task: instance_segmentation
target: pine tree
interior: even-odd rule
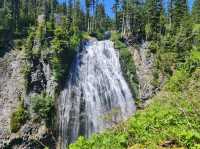
[[[19,21],[20,11],[20,6],[19,8],[20,4],[20,1],[18,0],[12,0],[11,3],[12,18],[13,25],[13,29],[16,30],[17,30],[17,29],[19,25]]]
[[[87,22],[86,21],[87,27],[87,31],[90,31],[90,0],[85,0],[86,10],[86,20]]]
[[[150,0],[148,1],[147,1],[146,5],[147,9],[146,7],[147,13],[146,11],[147,17],[147,23],[146,27],[147,39],[150,40],[157,40],[159,39],[159,35],[161,31],[162,26],[161,23],[161,17],[164,16],[163,7],[163,1],[161,0]]]
[[[182,21],[184,18],[185,17],[188,15],[188,7],[187,0],[174,0],[173,4],[172,2],[172,8],[173,6],[172,11],[172,23],[174,26],[175,30],[181,25]]]
[[[141,41],[143,39],[145,32],[144,34],[145,27],[144,8],[144,3],[142,1],[138,0],[132,0],[130,4],[129,2],[130,19],[131,19],[130,21],[131,31],[133,35],[137,41]]]
[[[120,27],[119,11],[120,5],[120,4],[119,0],[115,0],[115,5],[114,3],[113,9],[115,13],[115,26],[118,31]]]
[[[196,23],[200,24],[200,0],[195,0],[193,6],[192,11],[192,15],[194,23]]]
[[[97,5],[96,12],[96,20],[98,20],[96,24],[96,28],[99,29],[103,27],[106,23],[106,14],[105,9],[103,3],[101,3]]]

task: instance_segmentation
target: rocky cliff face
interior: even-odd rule
[[[53,81],[51,74],[50,65],[42,59],[36,59],[32,61],[31,66],[31,73],[29,83],[30,87],[29,88],[29,93],[27,96],[24,85],[24,81],[25,81],[21,72],[23,68],[24,61],[22,55],[20,51],[14,51],[14,50],[4,55],[6,56],[0,58],[0,118],[0,148],[5,148],[12,149],[10,148],[26,149],[33,148],[42,149],[46,146],[49,146],[51,148],[55,148],[55,140],[50,130],[46,128],[45,124],[42,122],[35,122],[32,118],[23,126],[21,128],[17,133],[11,133],[10,126],[10,121],[11,115],[16,109],[22,100],[25,99],[25,105],[28,105],[30,97],[34,94],[40,93],[44,91],[51,95],[53,90],[56,85]]]
[[[151,53],[149,48],[148,47],[148,42],[144,42],[137,48],[131,47],[129,48],[131,52],[132,53],[136,68],[136,73],[138,77],[139,87],[139,98],[144,100],[148,99],[153,95],[154,91],[155,90],[153,85],[152,84],[153,79],[154,64],[154,60],[155,58],[153,53]]]
[[[53,97],[55,89],[57,85],[52,77],[52,73],[50,65],[46,59],[45,54],[38,58],[34,58],[29,62],[31,67],[30,75],[28,79],[28,92],[26,92],[24,85],[24,81],[25,81],[21,72],[23,68],[24,61],[21,52],[13,50],[7,53],[4,57],[0,58],[0,122],[0,148],[8,148],[29,149],[33,148],[42,149],[46,146],[48,146],[53,149],[55,148],[56,140],[53,135],[51,130],[48,129],[43,122],[37,122],[32,118],[15,134],[11,133],[10,128],[10,116],[16,109],[20,103],[20,100],[25,99],[25,105],[29,108],[30,102],[30,97],[44,92]],[[152,84],[153,77],[154,63],[154,56],[148,48],[148,42],[142,44],[139,48],[135,48],[131,47],[130,50],[133,56],[134,61],[136,66],[138,79],[140,87],[140,99],[147,99],[151,97],[154,92],[154,88]],[[35,42],[35,48],[39,48],[38,44]]]
[[[0,148],[2,147],[3,141],[8,139],[9,138],[11,134],[10,129],[10,117],[13,111],[15,110],[19,103],[20,97],[23,94],[24,90],[23,81],[24,81],[22,76],[20,72],[21,70],[22,62],[20,59],[20,55],[15,51],[11,51],[11,52],[6,54],[3,58],[0,58],[0,114]]]
[[[30,97],[36,95],[36,94],[40,94],[43,92],[47,93],[48,95],[53,97],[55,94],[55,89],[57,85],[57,83],[53,80],[52,73],[50,66],[50,64],[44,59],[46,58],[33,58],[30,63],[31,67],[31,70],[30,75],[28,81],[28,94],[25,99],[25,103],[28,107],[30,104]]]

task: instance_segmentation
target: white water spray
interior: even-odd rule
[[[81,51],[79,51],[73,64],[70,72],[70,76],[65,88],[61,93],[59,104],[59,130],[61,141],[61,148],[64,149],[66,145],[71,143],[75,141],[77,137],[81,135],[86,137],[90,137],[92,133],[100,132],[116,123],[127,119],[135,111],[135,107],[133,98],[130,90],[123,76],[120,64],[118,51],[114,49],[114,46],[112,42],[108,40],[102,41],[93,41],[88,41]]]

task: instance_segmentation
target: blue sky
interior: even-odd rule
[[[113,6],[115,0],[98,0],[100,1],[104,1],[104,2],[106,9],[106,13],[111,17],[115,16],[114,15],[112,10],[112,6]],[[194,0],[188,0],[188,2],[191,9]],[[80,0],[81,2],[82,7],[84,8],[85,0]],[[60,0],[62,2],[65,0]],[[165,2],[168,0],[164,0]]]

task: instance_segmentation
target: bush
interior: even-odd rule
[[[68,31],[60,26],[57,26],[54,32],[55,36],[53,40],[51,42],[51,46],[52,56],[50,60],[52,68],[53,68],[53,74],[55,81],[57,81],[59,85],[63,86],[63,81],[62,81],[67,75],[69,71],[71,64],[76,53],[76,49],[82,38],[80,34],[74,31],[72,31],[71,30],[70,35]]]
[[[177,92],[182,91],[185,86],[186,80],[187,82],[188,74],[185,70],[180,70],[176,72],[171,78],[168,82],[166,86],[166,89],[170,90],[168,91]]]
[[[70,149],[124,149],[128,147],[127,140],[128,142],[128,137],[126,133],[125,134],[103,133],[105,134],[93,135],[90,140],[88,140],[83,137],[79,137],[79,138],[75,144],[71,144],[69,148]]]
[[[48,96],[44,95],[46,94],[40,94],[42,95],[37,95],[31,98],[31,105],[32,109],[39,117],[39,118],[47,120],[46,121],[47,123],[50,119],[51,121],[51,115],[53,111],[54,113],[54,101],[52,97]]]
[[[124,149],[131,145],[131,149],[138,148],[144,148],[153,149],[160,148],[167,145],[167,148],[175,148],[181,147],[191,149],[199,149],[200,141],[200,117],[199,112],[200,101],[199,103],[200,95],[200,74],[199,76],[200,70],[197,66],[196,69],[190,73],[183,69],[182,69],[175,73],[166,86],[167,90],[163,90],[153,98],[153,102],[149,105],[143,110],[137,111],[132,118],[125,122],[112,129],[108,130],[101,134],[94,135],[89,139],[80,138],[75,144],[70,145],[70,149],[82,149],[81,146],[84,146],[84,149],[109,149],[113,148],[120,149]]]
[[[73,34],[70,39],[70,48],[74,50],[76,49],[79,44],[81,39],[81,35],[77,34]]]
[[[13,112],[11,116],[11,120],[10,124],[11,132],[15,133],[19,130],[22,125],[26,123],[26,121],[29,117],[28,113],[25,109],[23,105],[24,104],[20,104],[18,108],[17,108],[15,112]]]
[[[24,85],[27,93],[29,90],[29,82],[30,84],[29,80],[30,82],[29,78],[31,74],[31,67],[28,63],[24,63],[23,65],[20,73],[23,75],[24,81]]]
[[[151,41],[149,45],[149,50],[150,48],[151,53],[156,54],[158,48],[159,48],[157,43],[153,41]]]
[[[29,60],[30,60],[33,54],[33,51],[32,51],[34,44],[35,36],[35,32],[32,31],[32,33],[31,31],[27,39],[24,51],[25,55],[25,58]]]
[[[104,38],[104,33],[103,33],[99,31],[95,31],[97,32],[93,32],[89,35],[96,38],[99,40],[103,40]]]
[[[58,57],[54,56],[51,60],[51,62],[53,70],[53,76],[55,81],[61,81],[59,80],[63,77],[64,71],[64,70],[62,66],[63,66],[62,63],[61,59]]]
[[[87,40],[91,39],[91,37],[88,32],[83,32],[82,31],[81,36],[82,39],[87,41]]]

